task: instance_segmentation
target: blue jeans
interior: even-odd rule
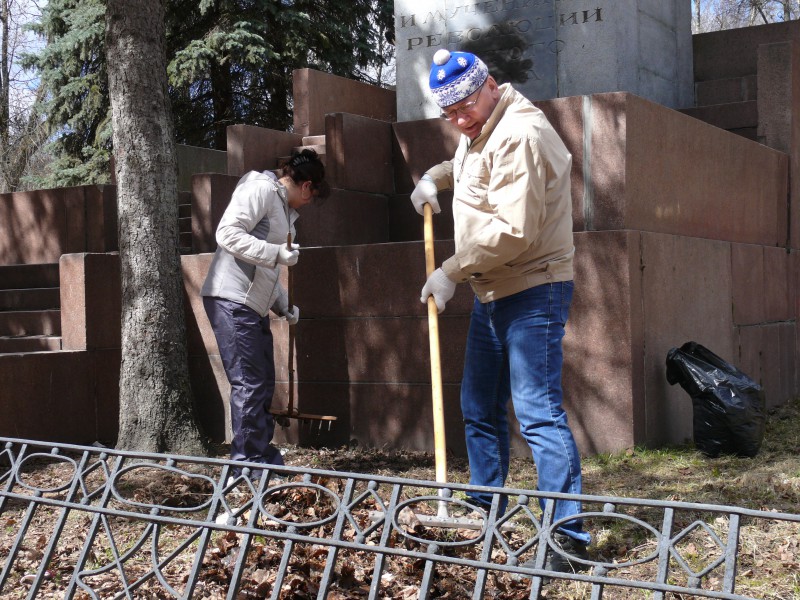
[[[471,475],[470,484],[503,487],[508,473],[510,448],[507,403],[511,397],[521,433],[531,449],[538,476],[538,491],[578,494],[582,492],[580,457],[562,405],[562,340],[573,292],[573,281],[538,286],[484,305],[475,299],[467,341],[464,373],[461,390],[461,403]],[[554,518],[556,520],[580,513],[582,508],[578,501],[557,501]],[[561,531],[587,544],[591,536],[582,530],[582,520],[575,519],[562,526]],[[485,508],[491,501],[491,494],[472,494],[472,500]],[[501,509],[505,510],[507,500],[504,496]]]
[[[284,464],[280,451],[271,444],[275,427],[274,418],[269,411],[273,398],[275,379],[273,340],[268,316],[262,317],[256,312],[243,304],[215,297],[203,297],[203,303],[215,336],[226,375],[231,385],[230,408],[232,426],[231,459],[278,465]]]

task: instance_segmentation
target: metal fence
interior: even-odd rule
[[[529,490],[485,488],[349,473],[283,467],[231,479],[232,461],[124,452],[109,449],[0,438],[0,595],[4,598],[419,598],[713,598],[742,599],[750,596],[737,594],[737,572],[743,571],[739,545],[743,530],[779,524],[797,536],[800,515],[758,511],[723,506],[617,498],[536,493]],[[575,573],[553,573],[546,569],[546,553],[560,551],[553,538],[560,522],[553,520],[555,502],[566,497],[583,502],[585,525],[596,537],[590,562],[571,557]],[[465,499],[470,488],[493,492],[494,504],[488,512],[476,510]],[[636,546],[606,557],[603,548],[613,536],[636,541]],[[497,509],[502,494],[510,498],[509,508],[501,516]]]

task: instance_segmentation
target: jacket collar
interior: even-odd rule
[[[514,102],[516,96],[516,92],[510,84],[506,83],[499,86],[499,90],[502,92],[497,104],[477,137],[471,141],[467,140],[468,147],[475,144],[484,142],[490,136],[505,113],[507,108]]]

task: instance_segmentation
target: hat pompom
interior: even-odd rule
[[[444,65],[450,60],[451,54],[447,49],[439,49],[434,55],[433,60],[434,64],[439,66]]]
[[[438,105],[443,108],[457,103],[477,91],[484,83],[488,76],[488,69],[481,59],[472,53],[456,51],[451,52],[443,48],[437,51],[434,55],[429,78],[429,86]]]

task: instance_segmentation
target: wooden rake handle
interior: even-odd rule
[[[442,483],[447,482],[446,438],[445,431],[439,333],[438,322],[438,309],[434,298],[431,294],[427,299],[431,374],[435,461],[436,481]],[[434,242],[432,218],[432,208],[427,202],[424,206],[424,242],[426,266],[426,274],[429,278],[435,269]]]
[[[294,360],[294,324],[288,324],[288,340],[289,344],[288,353],[288,395],[287,412],[291,415],[294,410],[294,370],[293,366]],[[288,310],[291,311],[293,307],[292,288],[292,268],[287,265],[287,296]],[[292,240],[291,231],[287,233],[287,250],[292,251]]]

